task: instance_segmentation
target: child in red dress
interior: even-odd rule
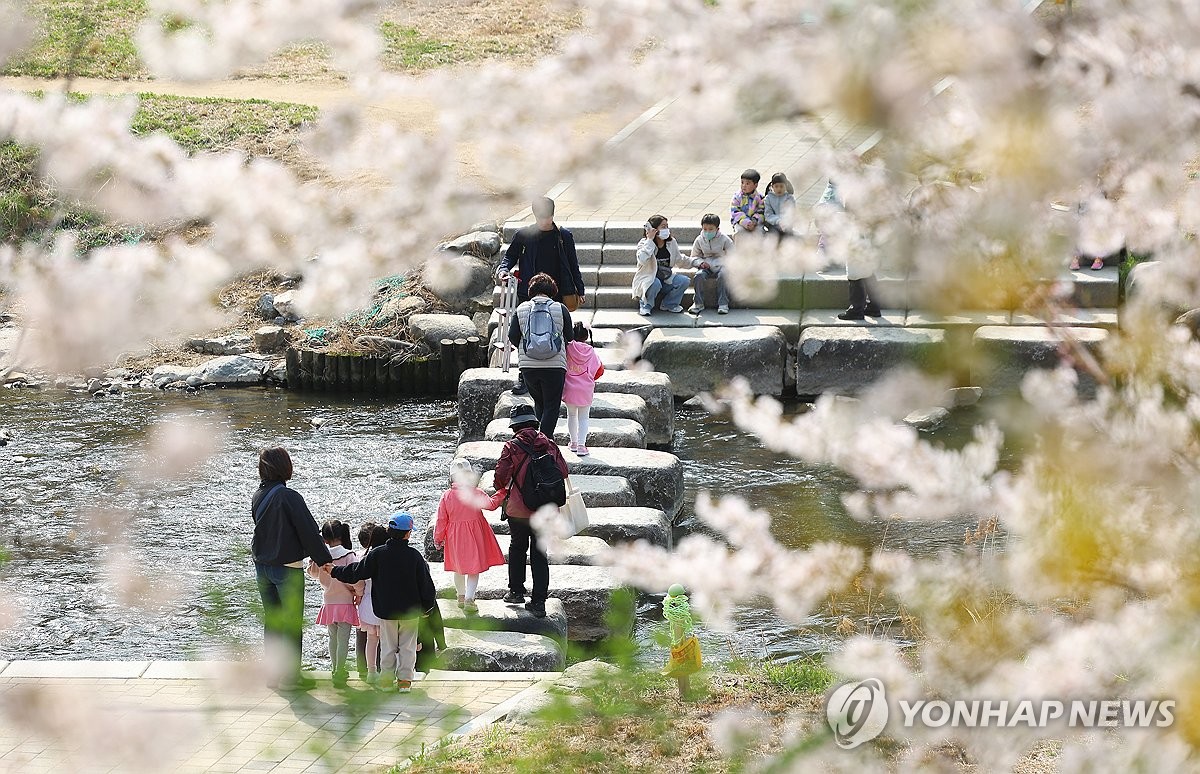
[[[508,493],[503,488],[490,498],[477,486],[479,475],[469,462],[460,458],[451,463],[451,488],[442,495],[438,508],[433,542],[445,551],[445,569],[453,573],[460,608],[471,614],[478,611],[475,599],[480,574],[491,567],[505,565],[506,561],[483,511],[498,508]]]

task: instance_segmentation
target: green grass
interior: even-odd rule
[[[316,119],[318,110],[308,106],[253,100],[249,101],[140,94],[141,103],[132,120],[131,130],[134,135],[163,132],[190,152],[237,149],[253,156],[273,156],[293,146],[297,132],[303,125]],[[29,239],[42,239],[59,230],[76,230],[81,250],[127,241],[137,241],[145,232],[135,224],[118,224],[106,222],[103,216],[62,197],[49,182],[38,176],[38,150],[9,143],[0,143],[0,243],[11,243]],[[82,95],[72,95],[73,100],[87,99]]]
[[[385,44],[381,60],[386,68],[396,70],[424,70],[491,57],[504,57],[520,54],[519,47],[493,39],[473,40],[469,43],[445,41],[424,36],[415,28],[401,25],[391,22],[384,22],[379,29]]]
[[[30,0],[27,12],[37,25],[38,30],[31,47],[25,54],[10,61],[3,70],[3,74],[48,77],[74,76],[119,79],[146,77],[133,42],[133,34],[146,12],[145,0]]]
[[[768,681],[778,689],[797,694],[822,694],[836,681],[836,674],[826,666],[822,659],[806,658],[790,662],[780,663],[767,662],[762,667]]]

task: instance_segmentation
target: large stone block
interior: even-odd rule
[[[447,649],[439,653],[440,668],[457,671],[492,672],[539,672],[560,671],[565,668],[565,657],[558,643],[544,635],[501,631],[477,631],[447,628],[446,633]]]
[[[441,339],[452,339],[467,338],[479,335],[473,319],[467,316],[455,314],[413,314],[409,321],[409,328],[414,337],[424,342],[432,351],[437,352]]]
[[[587,443],[591,446],[604,447],[646,448],[645,430],[641,424],[633,420],[614,418],[596,418],[590,420]],[[490,423],[485,433],[485,440],[494,441],[506,441],[513,437],[508,418],[499,418]],[[560,421],[555,430],[554,439],[560,445],[566,445],[570,442],[566,421]]]
[[[599,560],[609,545],[598,537],[581,535],[567,539],[564,543],[562,553],[548,557],[552,565],[587,565],[600,564]],[[432,530],[427,530],[423,554],[428,561],[444,562],[444,549],[434,545],[432,541]],[[497,534],[496,538],[503,554],[507,557],[510,545],[510,537],[507,531],[507,522],[499,522],[499,511],[491,513],[491,522],[504,524],[504,532]]]
[[[973,360],[972,381],[989,395],[1017,392],[1025,375],[1033,369],[1058,367],[1062,361],[1063,335],[1046,327],[1020,326],[985,326],[976,330],[974,337],[975,356]],[[1065,333],[1094,353],[1109,335],[1106,329],[1094,327],[1069,328]],[[1095,381],[1085,372],[1079,371],[1079,392],[1087,396],[1095,392]]]
[[[631,507],[635,506],[635,496],[629,482],[624,477],[572,474],[571,483],[574,488],[580,491],[588,508]],[[481,477],[480,487],[490,494],[494,494],[494,471],[489,471]]]
[[[576,565],[559,565],[550,568],[549,596],[562,602],[568,619],[568,638],[573,641],[594,641],[612,633],[606,620],[613,600],[613,594],[619,587],[608,568]],[[500,600],[509,589],[505,572],[493,571],[481,574],[477,600]],[[452,598],[456,596],[452,574],[445,571],[441,563],[430,563],[430,569],[438,596]],[[634,612],[634,595],[627,596],[627,608],[621,611],[631,622]],[[531,590],[531,577],[526,577],[526,592]]]
[[[747,379],[754,393],[779,396],[782,392],[786,352],[786,340],[778,328],[767,326],[753,326],[742,328],[709,327],[685,330],[655,330],[647,337],[642,355],[656,370],[669,375],[674,396],[687,397],[713,390],[737,375]]]
[[[664,512],[655,508],[632,507],[588,507],[589,526],[581,532],[581,536],[598,538],[610,545],[643,540],[660,547],[669,548],[672,543],[672,523]],[[501,521],[499,511],[484,513],[496,535],[507,535],[509,531],[508,521]]]
[[[517,380],[518,372],[514,369],[507,372],[497,368],[477,368],[464,371],[460,377],[458,391],[459,433],[459,442],[463,442],[483,439],[487,426],[495,416],[496,406],[501,394],[506,391],[511,391]]]
[[[589,456],[581,458],[567,450],[562,450],[571,474],[619,476],[627,479],[632,487],[638,506],[661,509],[673,520],[677,518],[682,508],[684,489],[682,463],[675,455],[660,451],[636,449],[620,449],[597,447]],[[476,441],[459,445],[456,456],[468,459],[481,471],[494,470],[503,446],[500,442]]]
[[[645,429],[647,444],[669,447],[673,444],[675,411],[671,380],[666,373],[634,370],[608,371],[597,381],[597,393],[620,393],[640,396],[646,403],[648,410],[646,421],[642,422]]]
[[[468,615],[452,599],[440,599],[438,603],[445,627],[478,631],[503,631],[542,635],[561,643],[566,643],[568,624],[565,609],[558,599],[549,599],[546,603],[546,617],[536,618],[522,606],[507,604],[500,600],[477,600],[478,612]],[[504,573],[504,568],[496,568],[493,572]]]
[[[880,327],[855,327],[813,327],[803,329],[797,351],[796,393],[803,396],[832,392],[854,395],[892,368],[903,363],[921,363],[936,355],[944,343],[945,333],[939,329]]]
[[[591,420],[608,419],[621,419],[635,422],[644,428],[650,420],[649,408],[645,400],[638,395],[612,392],[595,392],[590,414]],[[504,391],[497,400],[494,415],[494,419],[507,419],[513,407],[518,404],[532,405],[532,399],[527,396],[513,396],[511,391]],[[560,418],[566,420],[566,405],[561,405],[559,414]]]

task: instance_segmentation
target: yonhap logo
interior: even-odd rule
[[[852,749],[879,736],[887,723],[889,711],[882,682],[875,677],[841,685],[830,694],[826,706],[827,721],[834,734],[837,745],[844,749]]]

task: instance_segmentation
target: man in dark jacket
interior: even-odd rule
[[[413,524],[412,516],[402,512],[392,516],[388,524],[388,540],[383,546],[372,548],[361,561],[348,565],[331,568],[330,573],[335,579],[348,583],[372,579],[371,600],[374,614],[380,619],[380,686],[389,688],[394,677],[398,693],[410,692],[416,661],[419,620],[436,606],[436,594],[428,565],[417,550],[409,545],[408,540]]]
[[[252,497],[252,515],[254,523],[252,550],[258,588],[263,607],[264,637],[268,665],[272,672],[270,685],[286,690],[311,688],[316,683],[300,674],[303,625],[304,590],[303,559],[308,556],[317,564],[324,565],[333,561],[319,529],[302,496],[284,484],[293,474],[292,462],[286,449],[275,447],[260,451],[258,466],[261,484]]]
[[[567,229],[558,227],[554,222],[554,201],[544,196],[531,203],[536,222],[516,232],[498,268],[498,275],[504,280],[516,268],[518,281],[517,300],[523,302],[529,299],[528,283],[538,273],[547,273],[554,279],[559,292],[553,299],[562,303],[564,295],[577,295],[579,306],[585,302],[585,289],[572,233]]]
[[[503,601],[512,604],[524,604],[527,553],[532,574],[533,588],[530,602],[524,606],[537,617],[544,617],[549,581],[549,563],[529,523],[534,511],[525,504],[520,490],[527,477],[530,457],[520,445],[531,449],[536,453],[548,453],[552,455],[565,481],[568,475],[567,465],[557,445],[548,437],[538,430],[539,421],[529,406],[517,406],[510,413],[510,426],[514,433],[514,438],[505,443],[495,469],[494,484],[497,489],[508,488],[509,495],[504,507],[510,527],[510,546],[508,558],[509,590]]]

